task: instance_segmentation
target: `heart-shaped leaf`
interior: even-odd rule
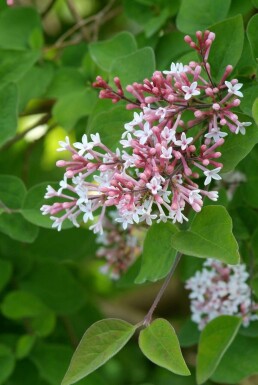
[[[62,382],[62,385],[69,385],[78,381],[97,369],[122,349],[122,348],[134,334],[136,327],[122,320],[116,319],[106,319],[97,322],[90,327],[85,333],[80,342],[73,356],[69,367]]]
[[[237,264],[239,261],[238,245],[232,233],[232,220],[224,206],[214,205],[204,207],[202,211],[196,215],[189,230],[177,232],[172,238],[172,243],[173,247],[184,254],[204,258],[214,258],[230,264]]]
[[[174,330],[170,323],[164,319],[156,319],[147,327],[140,332],[139,341],[139,346],[143,353],[149,360],[158,365],[169,370],[174,373],[181,375],[190,375],[190,372],[186,364],[182,355],[178,339]]]
[[[234,316],[222,315],[209,322],[202,332],[198,349],[197,364],[197,383],[200,384],[204,383],[214,372],[223,356],[230,345],[233,341],[241,324],[242,320],[238,317]]]

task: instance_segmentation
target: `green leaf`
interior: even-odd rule
[[[257,34],[258,26],[258,14],[255,14],[250,20],[247,26],[247,36],[250,43],[253,56],[255,60],[258,60],[258,38]]]
[[[110,76],[112,79],[116,76],[120,77],[121,82],[124,87],[135,82],[139,82],[148,77],[151,77],[155,69],[155,57],[153,49],[149,47],[144,48],[140,49],[133,53],[129,55],[116,59],[113,63]]]
[[[24,184],[21,179],[15,176],[9,175],[0,175],[0,208],[4,208],[11,209],[15,210],[20,208],[22,205],[24,201],[26,194],[26,189]]]
[[[139,340],[139,344],[140,348],[145,356],[151,361],[156,364],[164,368],[169,370],[174,373],[181,375],[190,375],[190,371],[188,369],[184,360],[181,352],[179,343],[175,332],[172,326],[167,320],[163,319],[157,319],[148,326],[140,332]]]
[[[13,239],[22,242],[32,243],[36,238],[38,234],[38,228],[24,219],[24,217],[19,213],[2,213],[0,216],[0,231],[7,235]]]
[[[17,113],[18,99],[17,88],[14,84],[10,84],[0,90],[0,146],[4,144],[7,141],[15,135],[17,127]]]
[[[6,50],[0,48],[0,75],[1,81],[0,88],[3,88],[6,84],[19,81],[24,75],[33,65],[39,57],[39,52],[32,51],[30,52],[18,50]]]
[[[85,89],[84,79],[78,69],[67,67],[62,67],[58,69],[54,75],[53,80],[48,88],[45,96],[48,98],[61,98],[73,92],[82,91]]]
[[[25,7],[10,7],[0,14],[0,47],[10,49],[21,49],[30,48],[30,44],[32,36],[35,35],[35,31],[42,36],[41,24],[40,17],[35,8]]]
[[[121,136],[124,130],[124,124],[132,120],[132,111],[125,110],[124,106],[117,106],[106,112],[102,112],[96,115],[91,121],[88,131],[90,133],[94,133],[99,132],[102,142],[108,147],[114,150],[118,147]]]
[[[69,94],[65,95],[58,100],[53,109],[53,115],[59,125],[60,125],[66,129],[72,129],[81,118],[89,115],[92,111],[97,100],[97,94],[95,90],[89,88],[81,91],[71,92]]]
[[[182,0],[180,8],[177,17],[176,21],[177,27],[181,32],[192,34],[199,30],[204,30],[211,25],[216,23],[222,20],[226,17],[230,7],[231,0],[218,0],[215,2],[212,0],[200,0],[197,2],[193,0]]]
[[[10,349],[6,346],[2,344],[0,344],[0,369],[1,367],[0,374],[0,384],[6,384],[6,381],[8,378],[12,373],[15,367],[15,359]]]
[[[8,318],[14,320],[29,317],[35,317],[43,314],[48,312],[48,308],[43,304],[39,298],[32,293],[20,290],[9,292],[5,298],[1,306],[1,310],[3,315]]]
[[[176,227],[169,223],[160,223],[152,225],[148,231],[145,239],[144,244],[142,259],[142,263],[140,271],[135,281],[137,283],[142,283],[148,280],[151,281],[156,281],[165,277],[168,273],[172,265],[176,255],[176,250],[172,246],[172,236],[178,231]]]
[[[20,336],[17,342],[16,351],[16,358],[18,359],[22,359],[28,356],[35,343],[36,339],[35,335],[27,334],[25,335]]]
[[[234,339],[243,320],[234,316],[223,315],[214,319],[206,325],[204,329],[201,334],[200,339],[198,350],[197,361],[197,383],[202,384],[213,374],[226,351]]]
[[[231,64],[234,68],[239,60],[241,56],[243,48],[244,36],[244,32],[243,21],[241,15],[237,15],[236,17],[230,18],[219,23],[209,28],[212,31],[216,34],[216,38],[213,43],[211,49],[209,57],[209,62],[211,66],[211,73],[212,75],[218,82],[223,74],[227,65]],[[234,36],[234,39],[231,38]]]
[[[248,87],[243,90],[244,96],[241,102],[241,103],[240,107],[244,114],[246,114],[252,117],[252,108],[256,98],[257,98],[258,92],[258,85],[255,84]]]
[[[60,384],[62,379],[63,374],[65,370],[69,363],[69,359],[72,353],[71,348],[67,345],[62,344],[44,343],[41,342],[37,344],[30,355],[30,359],[38,370],[41,378],[45,380],[42,385],[48,384],[55,385]]]
[[[253,104],[252,109],[252,115],[255,121],[256,125],[258,125],[258,98],[256,98]]]
[[[196,215],[189,230],[177,232],[172,238],[172,243],[173,247],[184,254],[203,258],[214,258],[229,264],[235,264],[239,263],[239,255],[237,243],[232,233],[232,221],[227,211],[224,207],[218,205],[216,206],[207,206],[203,208],[201,212]]]
[[[57,199],[51,199],[45,200],[44,196],[46,192],[46,189],[49,184],[54,188],[58,186],[58,184],[54,182],[55,183],[49,182],[44,182],[34,186],[28,191],[24,201],[23,207],[21,211],[22,214],[25,219],[33,224],[46,228],[52,228],[53,221],[51,220],[49,216],[43,216],[40,210],[43,204],[52,204]],[[67,220],[62,227],[63,229],[68,228],[73,226],[71,222]]]
[[[107,319],[99,321],[94,324],[86,331],[73,356],[69,367],[62,382],[62,385],[70,385],[83,378],[101,366],[122,349],[135,332],[136,327],[124,321],[117,319]]]
[[[19,95],[19,112],[23,111],[26,106],[31,99],[39,98],[42,97],[49,85],[53,77],[54,73],[54,69],[52,65],[48,63],[41,63],[33,67],[20,79],[18,83]]]
[[[100,68],[106,71],[110,72],[113,62],[117,59],[129,55],[137,50],[137,45],[134,36],[128,32],[124,31],[118,34],[117,34],[111,39],[103,41],[94,42],[89,45],[89,51],[92,58]]]
[[[3,289],[9,281],[11,277],[12,273],[12,265],[9,261],[1,260],[0,258],[0,291],[3,290]]]
[[[190,319],[188,319],[182,326],[179,331],[178,336],[181,348],[182,347],[189,347],[197,344],[199,340],[200,336],[200,331],[199,331],[196,323],[195,323]]]
[[[234,385],[239,383],[245,378],[254,374],[257,374],[258,370],[258,338],[249,338],[241,335],[237,335],[237,336],[223,357],[218,367],[212,376],[212,380],[219,383],[225,383]]]
[[[223,164],[223,169],[221,170],[225,173],[233,170],[236,166],[252,149],[257,142],[258,144],[258,130],[251,118],[245,115],[238,113],[239,119],[242,122],[247,122],[251,121],[253,124],[250,126],[246,127],[246,134],[244,135],[240,134],[236,134],[229,132],[225,142],[221,149],[222,156],[221,156],[220,160]]]
[[[34,268],[31,272],[21,284],[22,289],[31,292],[36,295],[52,310],[57,314],[64,315],[74,313],[80,309],[85,303],[86,294],[85,291],[66,266],[57,262],[51,261],[43,261],[35,263]],[[48,244],[50,248],[52,246]]]

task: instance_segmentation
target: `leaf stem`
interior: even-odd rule
[[[148,326],[150,323],[152,319],[152,316],[155,310],[165,291],[171,279],[180,260],[182,256],[182,254],[181,252],[177,252],[175,259],[172,265],[171,269],[164,282],[148,312],[141,324],[145,326]]]

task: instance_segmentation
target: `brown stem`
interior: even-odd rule
[[[41,14],[41,17],[44,18],[47,16],[47,15],[52,9],[55,4],[56,0],[50,0],[47,6],[43,11]]]
[[[151,323],[153,313],[155,310],[167,287],[171,279],[180,260],[182,256],[182,253],[178,252],[177,252],[176,256],[170,271],[165,280],[154,301],[152,305],[147,314],[142,322],[142,325],[147,326]]]
[[[73,0],[66,0],[66,3],[68,7],[71,14],[78,25],[80,25],[80,29],[84,40],[89,41],[90,39],[89,33],[88,32],[84,25],[82,23],[83,20],[78,12],[74,3]]]
[[[71,344],[73,348],[76,348],[79,342],[79,340],[76,334],[73,326],[70,319],[68,317],[64,316],[62,316],[61,319],[68,336]]]

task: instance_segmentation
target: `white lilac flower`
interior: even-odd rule
[[[249,276],[244,265],[240,265],[232,266],[224,264],[219,261],[211,259],[207,259],[204,264],[202,270],[197,272],[194,276],[187,280],[186,287],[190,292],[189,296],[191,303],[190,307],[192,313],[191,317],[193,322],[197,323],[200,330],[202,330],[208,322],[220,315],[236,315],[242,318],[244,326],[248,326],[251,320],[258,318],[255,312],[257,305],[252,302],[251,297],[252,293],[247,281]]]
[[[228,135],[228,134],[219,130],[219,128],[211,128],[211,130],[206,134],[205,135],[206,138],[213,139],[215,143],[216,142],[221,138],[222,138]]]
[[[161,152],[162,152],[161,158],[167,159],[171,159],[172,157],[172,147],[166,148],[162,146],[161,148]]]
[[[82,137],[82,142],[76,142],[72,145],[77,149],[79,149],[78,154],[82,156],[83,156],[86,151],[91,150],[93,145],[92,144],[91,142],[88,142],[88,138],[86,134],[85,133]]]
[[[205,186],[209,184],[210,183],[212,179],[217,180],[218,180],[222,179],[220,175],[218,175],[219,171],[220,173],[221,167],[217,167],[219,168],[216,168],[212,170],[208,170],[204,171],[204,174],[206,177],[204,184]]]
[[[67,178],[64,174],[63,180],[59,182],[60,187],[58,191],[58,195],[60,195],[62,193],[63,189],[66,189],[68,187]]]
[[[250,122],[242,122],[238,124],[236,129],[235,132],[237,135],[239,132],[243,135],[245,135],[246,131],[245,127],[247,127],[253,124]]]
[[[182,150],[185,150],[192,141],[193,139],[192,137],[188,138],[186,138],[186,135],[184,131],[181,135],[181,140],[178,140],[174,141],[175,145],[180,146]]]
[[[184,73],[188,71],[188,67],[184,65],[181,63],[176,63],[172,62],[170,68],[170,69],[168,72],[167,70],[163,71],[164,74],[169,75],[179,74]]]
[[[135,131],[134,135],[139,138],[139,143],[142,145],[144,145],[147,141],[149,137],[153,134],[152,130],[151,130],[149,122],[146,122],[145,121],[143,130],[139,130]]]
[[[159,192],[158,191],[162,189],[161,185],[160,184],[160,180],[155,177],[153,177],[150,182],[146,184],[146,186],[150,191],[151,189],[152,194],[155,195]]]
[[[59,152],[67,150],[70,146],[70,141],[68,136],[66,136],[65,139],[65,141],[60,141],[58,142],[60,146],[61,147],[56,149],[58,150],[55,150]]]
[[[165,126],[161,133],[161,137],[167,141],[167,143],[168,143],[173,140],[175,140],[176,129],[175,131],[175,129],[171,129],[166,126]]]
[[[184,97],[185,100],[189,100],[192,96],[196,96],[200,94],[200,92],[197,88],[197,82],[195,81],[190,86],[182,86],[182,90],[183,90],[185,94]]]
[[[233,94],[240,97],[243,97],[243,93],[240,91],[238,91],[242,88],[243,84],[241,83],[237,83],[233,85],[231,82],[227,81],[225,81],[225,85],[226,85],[228,89],[228,93],[231,94]]]
[[[97,145],[101,143],[101,141],[99,133],[95,133],[97,134],[91,134],[90,136],[92,140],[92,144]]]

